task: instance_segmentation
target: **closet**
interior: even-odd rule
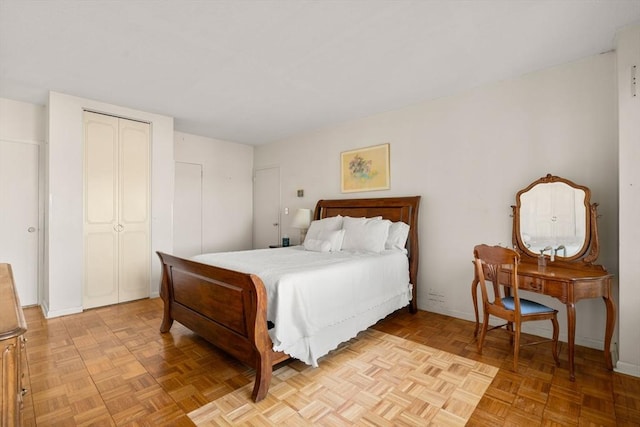
[[[84,213],[84,250],[83,305],[85,309],[148,297],[150,287],[150,127],[148,123],[85,111],[83,119],[84,127]]]

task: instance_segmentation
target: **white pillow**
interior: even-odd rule
[[[304,246],[305,250],[319,252],[329,252],[331,249],[331,243],[325,240],[309,239],[305,239]]]
[[[343,223],[343,228],[345,232],[343,241],[342,250],[372,252],[379,253],[385,250],[385,245],[388,235],[391,221],[387,220],[366,218],[351,218],[345,217]]]
[[[343,239],[345,234],[345,230],[341,229],[340,230],[332,231],[325,230],[320,232],[318,235],[318,240],[327,241],[330,243],[332,252],[340,251],[343,243]]]
[[[391,224],[389,228],[389,233],[385,245],[385,249],[405,249],[405,247],[409,232],[410,228],[408,224],[398,221]]]
[[[320,220],[316,220],[312,221],[306,235],[305,239],[319,240],[319,233],[323,231],[336,231],[342,228],[343,217],[339,215],[338,216],[325,218]]]

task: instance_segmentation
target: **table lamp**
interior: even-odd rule
[[[304,241],[308,227],[309,228],[311,220],[311,210],[309,209],[301,208],[296,211],[292,221],[291,227],[300,229],[300,243],[301,245]]]

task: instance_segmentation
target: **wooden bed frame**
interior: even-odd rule
[[[224,269],[158,252],[162,265],[162,279],[160,295],[164,302],[164,315],[160,330],[163,334],[169,331],[174,320],[179,322],[214,345],[256,370],[256,378],[251,398],[257,402],[266,397],[271,379],[273,366],[289,358],[288,354],[273,351],[267,327],[267,300],[265,287],[261,279],[255,275]],[[328,200],[318,200],[314,214],[314,220],[339,215],[357,217],[381,216],[392,221],[402,221],[410,225],[408,244],[410,281],[413,285],[411,301],[409,307],[412,313],[417,312],[417,277],[419,256],[418,233],[418,213],[420,196],[408,197]]]

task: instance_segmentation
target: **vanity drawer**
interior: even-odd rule
[[[523,276],[519,276],[519,289],[545,294],[562,300],[566,299],[567,293],[567,284],[561,281],[552,280]]]
[[[539,278],[535,278],[524,276],[519,276],[518,278],[519,284],[519,288],[525,290],[541,293],[544,292],[545,286],[545,280]]]
[[[551,280],[546,280],[544,286],[544,294],[561,299],[563,301],[565,301],[567,296],[567,283],[559,281]]]

